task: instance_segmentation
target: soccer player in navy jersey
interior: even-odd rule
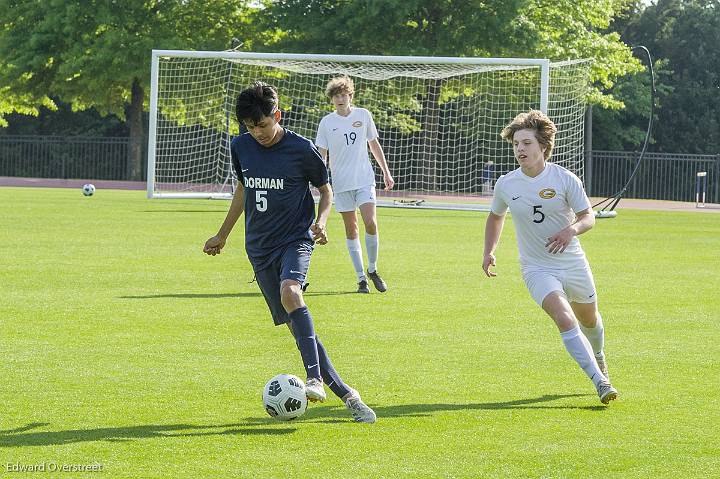
[[[324,383],[344,402],[357,422],[375,423],[376,415],[361,399],[359,393],[345,384],[335,370],[323,345],[315,332],[312,318],[303,298],[303,289],[314,244],[327,244],[326,223],[333,197],[325,165],[318,151],[309,140],[280,126],[281,112],[278,107],[278,95],[274,88],[259,81],[239,93],[236,104],[236,115],[239,123],[247,128],[247,132],[234,138],[231,144],[232,163],[238,179],[238,186],[225,219],[218,232],[205,243],[204,252],[213,256],[220,253],[238,219],[245,211],[245,247],[258,283],[276,325],[287,324],[294,337],[307,373],[306,393],[309,400],[322,402],[326,398]],[[309,184],[315,186],[320,193],[317,218]]]

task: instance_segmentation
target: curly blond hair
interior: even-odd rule
[[[341,75],[330,80],[327,85],[325,92],[330,99],[337,94],[348,93],[346,94],[353,95],[354,93],[354,84],[353,80],[349,77],[345,75]]]
[[[537,110],[531,110],[527,112],[518,114],[511,123],[506,126],[501,132],[501,137],[512,144],[514,135],[518,131],[526,129],[535,130],[535,136],[541,146],[545,147],[544,158],[546,161],[550,158],[554,145],[554,141],[557,130],[556,126],[550,118],[541,111]]]

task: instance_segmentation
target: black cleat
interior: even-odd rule
[[[301,288],[303,292],[307,291],[308,288],[310,284],[311,283],[307,282],[303,284]]]
[[[364,279],[358,283],[358,287],[357,292],[359,293],[363,293],[367,294],[370,293],[369,287],[367,281]]]
[[[387,286],[383,279],[379,275],[377,271],[371,272],[368,271],[368,276],[372,281],[376,290],[380,292],[387,292]]]

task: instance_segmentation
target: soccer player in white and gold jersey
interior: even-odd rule
[[[589,200],[578,177],[561,166],[548,162],[552,152],[556,130],[554,123],[541,111],[532,110],[520,114],[501,132],[501,136],[512,144],[519,167],[497,179],[491,210],[486,223],[484,247],[483,269],[489,278],[497,275],[490,267],[495,265],[495,252],[503,227],[506,212],[510,209],[515,227],[523,278],[532,297],[554,321],[559,330],[566,349],[592,381],[603,405],[617,398],[617,390],[610,384],[604,352],[604,327],[597,306],[597,295],[591,269],[577,237],[594,227],[595,219]]]
[[[335,208],[342,216],[346,232],[346,245],[358,279],[358,293],[369,293],[368,278],[372,281],[376,290],[384,293],[387,289],[387,285],[377,271],[379,240],[376,211],[375,174],[368,155],[368,147],[381,169],[386,190],[393,189],[394,181],[388,167],[383,150],[378,140],[378,133],[371,114],[368,110],[353,106],[354,86],[352,79],[346,76],[340,76],[330,80],[326,88],[326,94],[334,105],[336,111],[325,116],[318,126],[316,144],[323,158],[327,161],[329,153],[329,165],[332,175],[332,185],[335,195]],[[367,275],[365,274],[356,211],[359,209],[365,228],[365,242],[368,259]]]

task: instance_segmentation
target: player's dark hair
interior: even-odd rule
[[[531,110],[528,112],[518,114],[513,121],[504,128],[501,133],[502,138],[512,143],[516,132],[525,129],[534,130],[536,139],[541,146],[546,147],[543,158],[547,161],[550,157],[554,146],[554,141],[557,128],[550,118],[541,111],[537,110]]]
[[[236,116],[239,123],[249,120],[253,123],[258,123],[265,117],[272,116],[278,108],[278,94],[274,87],[259,81],[255,81],[252,86],[240,92],[237,98],[236,105]]]

